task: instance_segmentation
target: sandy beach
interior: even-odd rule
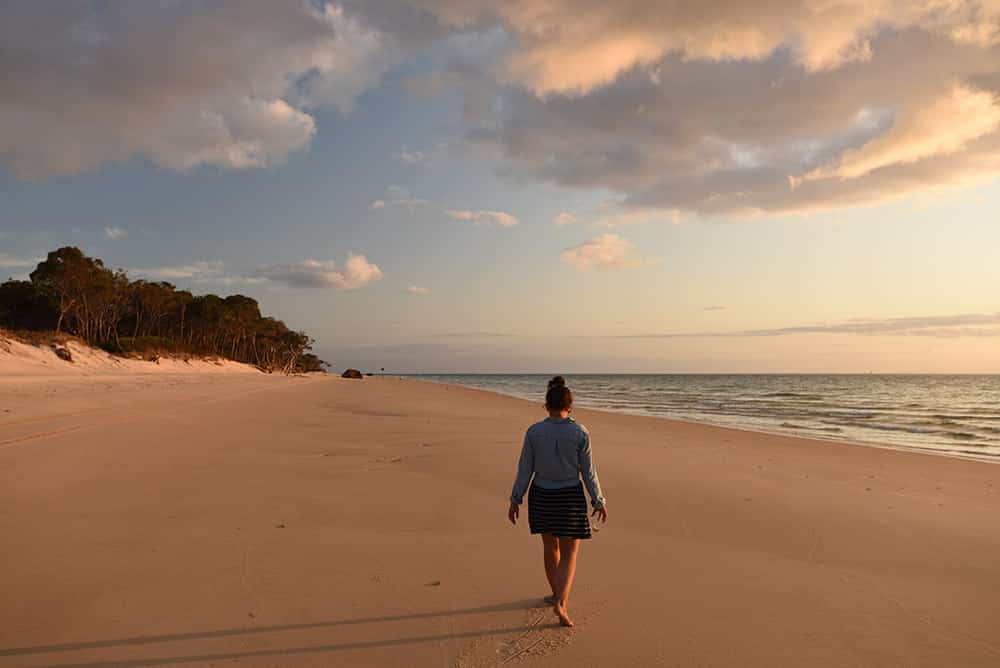
[[[178,666],[476,668],[1000,668],[1000,0],[898,1],[306,0],[4,1],[0,36],[0,668]]]
[[[575,413],[590,429],[610,514],[609,524],[582,548],[572,608],[578,627],[564,630],[540,600],[546,591],[538,539],[506,523],[505,510],[524,428],[544,415],[537,404],[480,391],[411,380],[180,373],[0,376],[0,666],[171,665],[344,666],[1000,666],[1000,521],[1000,466],[989,464],[586,410]]]

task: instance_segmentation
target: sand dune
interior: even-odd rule
[[[166,356],[154,361],[150,361],[114,356],[102,350],[84,345],[71,339],[63,346],[71,352],[72,360],[66,361],[59,358],[49,346],[28,344],[2,336],[0,331],[0,381],[18,378],[22,380],[35,378],[60,376],[69,378],[99,374],[144,373],[166,374],[213,373],[261,373],[250,365],[223,359],[208,359],[172,357]]]
[[[729,430],[649,418],[583,411],[577,416],[590,427],[611,514],[609,524],[583,547],[572,609],[579,626],[563,630],[538,602],[546,590],[537,539],[505,523],[506,501],[524,428],[541,413],[536,404],[471,390],[406,380],[214,374],[125,375],[0,384],[0,665],[214,665],[233,660],[253,666],[999,666],[1000,467],[981,463]]]

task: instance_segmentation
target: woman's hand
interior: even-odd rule
[[[511,523],[515,525],[517,521],[519,514],[519,505],[511,502],[509,507],[508,514],[508,518]]]
[[[602,507],[593,510],[592,514],[592,518],[600,519],[601,523],[606,523],[608,515],[606,507]]]

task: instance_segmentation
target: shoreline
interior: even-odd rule
[[[776,436],[859,447],[919,454],[992,464],[1000,464],[1000,456],[939,450],[917,446],[904,446],[874,441],[867,441],[851,439],[840,439],[812,434],[801,434],[796,432],[761,429],[707,421],[660,415],[646,412],[633,411],[588,405],[582,403],[577,406],[582,409],[620,415],[644,417],[685,424],[713,427],[747,433]],[[540,403],[522,395],[457,383],[448,383],[410,375],[392,375],[395,377],[440,385],[444,385],[483,392],[499,396],[517,399],[531,403]],[[790,375],[788,374],[740,374],[745,375]],[[686,374],[690,375],[728,375],[726,374]],[[996,374],[975,374],[983,376],[992,376]],[[797,374],[801,375],[828,375],[826,374]],[[844,375],[868,375],[866,374],[840,374]]]

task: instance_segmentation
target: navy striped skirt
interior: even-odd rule
[[[528,494],[528,519],[531,534],[551,534],[558,537],[586,539],[592,538],[587,503],[582,482],[574,486],[557,489],[545,489],[532,484]]]

